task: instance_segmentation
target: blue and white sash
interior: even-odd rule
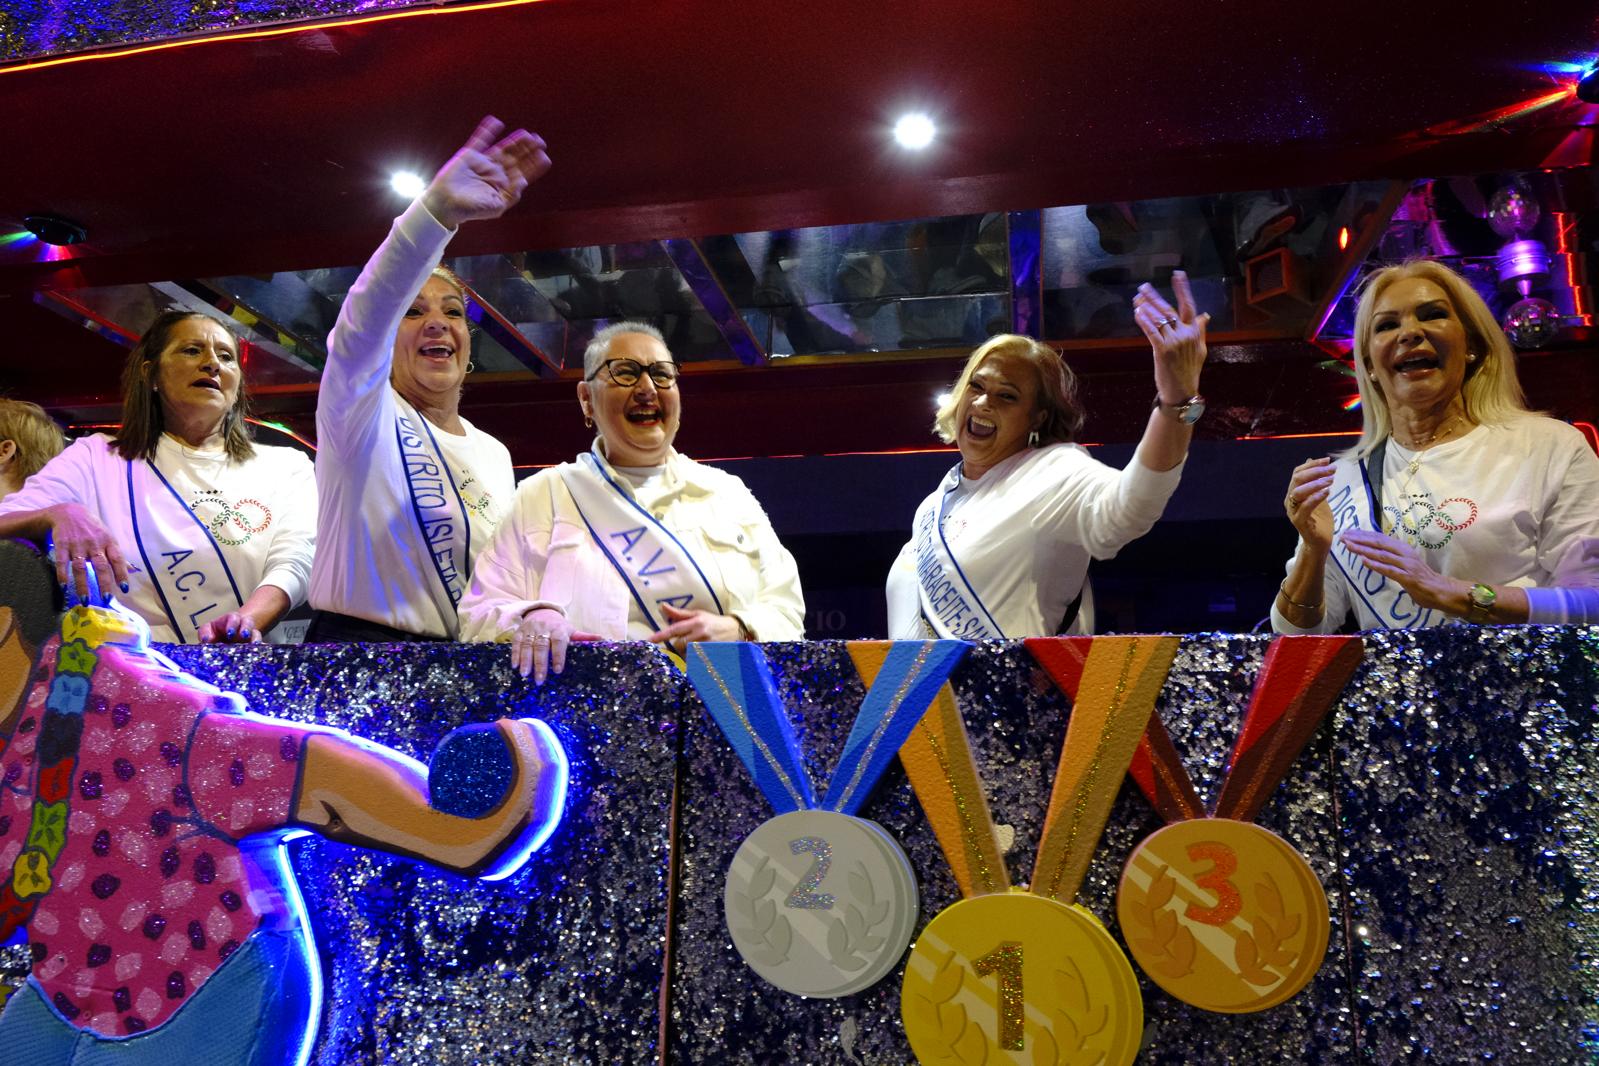
[[[703,610],[726,614],[717,595],[695,558],[673,534],[637,503],[631,494],[613,478],[605,462],[592,449],[572,464],[563,465],[559,472],[596,544],[624,581],[647,621],[658,630],[667,626],[661,606],[668,605],[681,610]]]
[[[435,571],[453,606],[460,603],[470,577],[470,526],[465,505],[450,469],[425,418],[408,403],[412,416],[396,410],[396,438],[402,461],[413,511]]]
[[[934,633],[941,638],[961,640],[1005,639],[1005,634],[985,605],[951,551],[943,532],[944,516],[952,494],[959,485],[961,468],[958,463],[941,484],[943,495],[936,506],[929,507],[920,515],[915,533],[919,598],[923,617]]]
[[[1386,628],[1409,629],[1437,626],[1448,619],[1440,612],[1420,607],[1399,583],[1372,570],[1363,559],[1343,544],[1339,536],[1344,530],[1353,528],[1382,532],[1364,460],[1336,463],[1333,483],[1328,503],[1332,511],[1334,531],[1331,558],[1342,574],[1352,595]]]
[[[220,545],[209,528],[183,499],[151,459],[138,463],[130,459],[125,462],[129,512],[137,551],[170,625],[182,643],[198,643],[199,627],[243,606],[243,598]]]

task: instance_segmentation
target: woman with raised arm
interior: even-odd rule
[[[459,416],[459,401],[470,358],[466,294],[457,278],[438,268],[445,246],[461,223],[498,217],[517,203],[528,184],[550,169],[542,140],[524,130],[502,135],[502,123],[488,116],[399,218],[348,294],[332,333],[317,406],[320,549],[312,571],[310,602],[315,611],[308,642],[451,640],[457,635],[456,606],[469,582],[474,560],[509,505],[516,485],[507,448]]]
[[[511,512],[484,553],[461,608],[463,639],[508,642],[517,669],[541,684],[550,672],[561,672],[570,640],[646,639],[682,650],[689,641],[802,640],[804,608],[797,569],[756,499],[736,476],[687,458],[673,448],[682,410],[678,367],[655,326],[623,321],[600,330],[587,346],[577,396],[585,421],[597,431],[592,448],[572,462],[539,472],[519,486]]]
[[[940,438],[956,444],[962,458],[916,512],[912,537],[891,567],[887,582],[889,636],[896,638],[1008,639],[1092,631],[1092,603],[1085,594],[1089,560],[1108,558],[1153,527],[1177,485],[1193,431],[1205,405],[1198,391],[1209,315],[1197,311],[1185,273],[1174,273],[1175,309],[1146,283],[1134,297],[1134,319],[1153,347],[1156,393],[1152,410],[1133,459],[1121,470],[1104,465],[1072,441],[1084,418],[1073,374],[1055,350],[1029,337],[1006,334],[992,338],[972,353],[934,424]]]
[[[249,642],[262,640],[287,610],[304,598],[314,549],[317,505],[311,463],[296,449],[255,444],[246,419],[248,395],[236,337],[218,321],[202,313],[177,310],[161,314],[134,346],[124,367],[122,424],[114,434],[95,434],[78,439],[0,502],[0,535],[53,541],[57,574],[64,589],[87,603],[91,576],[103,596],[120,586],[122,602],[144,619],[159,642]]]
[[[1484,301],[1464,278],[1437,262],[1418,260],[1374,273],[1361,295],[1356,316],[1354,354],[1364,422],[1361,440],[1343,456],[1311,458],[1294,469],[1283,505],[1300,538],[1271,610],[1272,628],[1281,633],[1332,632],[1352,613],[1358,629],[1415,628],[1450,623],[1599,622],[1599,459],[1575,427],[1527,411],[1516,375],[1513,349]]]

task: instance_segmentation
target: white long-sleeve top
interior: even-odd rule
[[[183,502],[212,533],[244,600],[263,584],[280,588],[294,605],[304,600],[316,542],[317,498],[311,461],[296,449],[255,444],[255,457],[242,463],[231,461],[223,451],[195,451],[168,435],[161,436],[153,461]],[[173,629],[138,552],[128,494],[127,462],[117,453],[111,436],[96,434],[78,439],[0,503],[0,516],[68,503],[81,504],[112,533],[129,564],[129,592],[116,597],[148,622],[154,642],[180,642],[181,636]],[[219,616],[237,606],[219,601]],[[191,545],[195,550],[210,551],[209,545]]]
[[[1552,418],[1529,416],[1500,425],[1480,425],[1463,437],[1415,453],[1390,439],[1384,456],[1382,529],[1413,545],[1436,572],[1468,582],[1527,588],[1532,622],[1592,621],[1580,607],[1594,598],[1579,591],[1599,588],[1599,459],[1576,428]],[[1288,634],[1334,632],[1352,611],[1359,629],[1382,628],[1382,620],[1351,587],[1339,565],[1327,559],[1323,585],[1324,616],[1315,628],[1298,628],[1274,604],[1270,615],[1274,631]],[[1362,485],[1354,458],[1342,458],[1335,463],[1354,484]],[[1301,539],[1286,569],[1290,574],[1304,545]],[[1573,596],[1557,595],[1556,590],[1579,590]],[[1568,600],[1577,605],[1575,613],[1562,605]],[[1450,624],[1468,619],[1446,616]]]
[[[477,561],[471,585],[460,606],[462,640],[508,641],[527,610],[541,605],[561,608],[574,628],[612,640],[645,639],[654,631],[620,576],[596,544],[560,474],[565,465],[540,471],[520,484],[511,511]],[[757,641],[803,640],[804,603],[795,561],[778,539],[763,509],[739,477],[685,458],[673,450],[658,473],[643,477],[606,466],[637,503],[670,530],[697,561],[728,614],[739,619]]]
[[[328,341],[329,357],[322,376],[316,415],[319,450],[315,468],[320,507],[317,556],[311,573],[311,607],[361,618],[419,635],[453,639],[457,633],[457,609],[439,578],[412,505],[396,433],[396,421],[402,411],[417,419],[389,382],[393,349],[401,318],[441,257],[451,233],[417,201],[398,217],[347,296]],[[468,561],[474,560],[509,507],[516,486],[510,456],[503,444],[463,420],[464,436],[433,427],[433,435],[466,506],[470,536]]]
[[[1158,520],[1180,480],[1183,463],[1169,471],[1151,471],[1136,454],[1122,471],[1096,460],[1080,445],[1064,443],[1020,451],[973,480],[952,471],[959,481],[945,513],[943,532],[952,553],[999,627],[1010,638],[1054,635],[1068,607],[1082,590],[1091,559],[1110,559],[1125,545],[1147,532]],[[918,595],[915,537],[910,539],[892,565],[887,580],[889,636],[894,639],[914,639],[928,635]],[[920,504],[911,528],[919,528],[926,511],[940,507],[950,482],[948,478]],[[1091,618],[1079,616],[1083,624],[1073,631],[1091,632]]]

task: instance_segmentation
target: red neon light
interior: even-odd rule
[[[1556,242],[1556,252],[1563,258],[1567,285],[1573,296],[1573,309],[1575,314],[1581,318],[1584,326],[1592,326],[1591,311],[1585,306],[1584,285],[1577,279],[1575,268],[1576,257],[1571,254],[1569,239],[1576,226],[1576,220],[1561,212],[1552,212]]]
[[[1599,454],[1599,428],[1590,422],[1582,421],[1575,421],[1571,423],[1582,433],[1595,452]]]
[[[1338,236],[1338,246],[1340,251],[1347,250],[1350,239],[1350,232],[1348,227],[1341,227]]]
[[[1233,439],[1239,441],[1274,440],[1307,439],[1330,437],[1359,437],[1362,431],[1356,430],[1344,431],[1315,432],[1303,433],[1279,434],[1241,435]]]
[[[90,61],[112,59],[197,45],[281,37],[306,32],[318,32],[395,20],[440,15],[461,14],[529,5],[543,0],[487,0],[483,2],[439,8],[422,8],[307,23],[288,27],[283,26],[166,41],[103,51],[55,57],[0,67],[0,75]]]

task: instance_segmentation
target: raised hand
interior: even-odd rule
[[[1141,284],[1134,298],[1134,319],[1152,346],[1156,384],[1162,402],[1169,406],[1182,404],[1198,393],[1200,372],[1207,355],[1206,329],[1211,315],[1198,312],[1186,272],[1174,271],[1171,283],[1177,302],[1175,310],[1149,283]]]
[[[543,139],[521,128],[501,137],[505,125],[492,116],[486,116],[463,146],[438,171],[423,194],[423,204],[438,221],[452,229],[469,220],[497,218],[518,202],[528,184],[542,176],[552,166]]]

